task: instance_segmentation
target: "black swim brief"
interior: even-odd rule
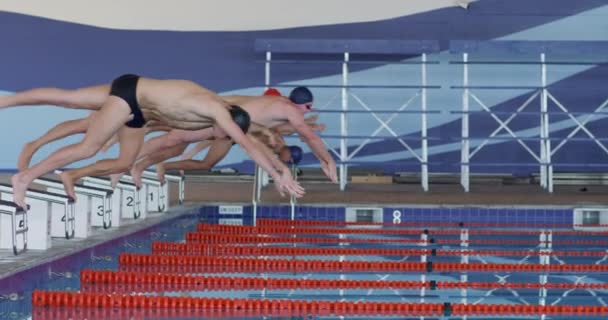
[[[117,78],[112,82],[110,95],[116,96],[124,100],[129,105],[131,112],[134,116],[133,119],[125,123],[126,127],[137,128],[141,128],[145,125],[146,121],[137,100],[137,85],[139,78],[139,76],[131,74],[126,74]]]

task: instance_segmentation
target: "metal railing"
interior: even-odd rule
[[[419,163],[422,174],[421,187],[428,192],[428,157],[427,114],[432,113],[439,113],[439,111],[428,110],[427,101],[428,90],[442,87],[428,84],[427,65],[439,63],[428,59],[428,54],[439,52],[439,42],[427,40],[415,41],[385,40],[324,40],[302,39],[261,39],[256,41],[256,51],[265,53],[265,87],[294,87],[300,84],[289,85],[271,82],[271,67],[272,63],[289,64],[305,64],[334,63],[341,66],[341,83],[333,85],[321,84],[305,84],[311,88],[321,88],[338,89],[341,100],[341,108],[337,110],[317,110],[321,113],[340,113],[340,136],[321,135],[328,148],[338,159],[340,189],[344,190],[348,180],[348,165],[360,151],[384,129],[390,133],[390,138],[398,141],[406,151],[412,154]],[[371,84],[361,85],[354,85],[349,82],[349,66],[358,64],[375,65],[397,64],[408,65],[420,65],[420,83],[414,84],[384,85]],[[365,98],[354,93],[351,89],[365,89],[368,88],[403,90],[415,90],[414,94],[396,110],[375,110],[365,102]],[[369,113],[380,126],[369,136],[352,152],[348,152],[349,133],[347,113]],[[416,113],[420,115],[421,125],[420,139],[421,145],[420,153],[416,152],[397,132],[390,124],[400,113]],[[420,59],[416,61],[402,61],[388,58],[362,61],[351,60],[351,54],[359,54],[369,56],[389,56],[420,55]],[[312,55],[298,60],[288,59],[273,59],[273,54],[289,54]],[[314,54],[332,54],[342,56],[341,61],[336,60],[332,61],[320,60]],[[339,150],[332,148],[326,140],[331,138],[339,140]],[[404,110],[412,105],[416,98],[420,100],[420,110]],[[351,97],[364,110],[352,110],[349,101]],[[388,113],[389,117],[382,119],[379,113]]]
[[[553,156],[569,141],[594,141],[608,156],[608,149],[601,140],[595,136],[585,125],[608,105],[608,98],[593,111],[572,113],[551,93],[547,79],[549,65],[590,66],[603,63],[578,60],[583,57],[606,56],[608,52],[608,42],[577,41],[452,41],[450,45],[450,53],[462,55],[462,61],[451,61],[452,64],[462,64],[463,68],[462,85],[450,88],[463,90],[462,97],[462,115],[461,184],[467,193],[470,189],[470,171],[471,159],[492,139],[516,140],[534,159],[536,163],[516,163],[512,165],[538,165],[540,174],[540,185],[549,192],[553,192],[553,178],[554,166],[559,164],[552,161]],[[496,86],[488,85],[471,85],[470,68],[472,64],[479,65],[528,65],[539,68],[537,86],[505,85]],[[512,89],[529,90],[531,96],[513,112],[506,113],[509,117],[504,120],[475,94],[473,90],[514,90]],[[526,113],[539,116],[540,122],[538,135],[533,137],[523,137],[508,127],[514,118],[525,113],[524,111],[538,97],[540,102],[538,111]],[[470,137],[470,114],[477,112],[470,109],[471,99],[482,108],[481,112],[489,114],[500,126],[487,137]],[[565,137],[551,137],[550,114],[565,114],[577,126]],[[576,56],[573,61],[548,61],[547,57],[551,54],[558,56]],[[539,147],[536,153],[525,141],[539,141]],[[470,140],[481,139],[481,144],[471,151]],[[581,129],[589,138],[573,138]],[[557,106],[558,111],[550,111],[548,108],[550,101]],[[586,165],[604,166],[608,167],[608,163],[586,163]],[[496,137],[503,130],[508,133],[510,137]],[[486,60],[494,56],[505,56],[507,58]],[[531,56],[537,56],[537,60],[521,60]],[[575,115],[587,115],[582,122]],[[473,54],[482,59],[473,60],[469,58]],[[558,141],[557,147],[552,147],[552,141]],[[571,166],[572,164],[558,163],[562,166]],[[574,164],[579,167],[584,164]]]
[[[608,98],[591,111],[571,110],[557,98],[549,80],[550,66],[608,66],[608,42],[602,41],[450,41],[449,53],[458,56],[458,59],[449,58],[448,64],[462,66],[462,83],[448,86],[447,90],[462,90],[461,109],[443,107],[435,110],[429,108],[428,98],[431,90],[436,93],[447,86],[430,84],[428,66],[432,64],[441,65],[440,46],[437,41],[285,39],[258,39],[255,45],[256,51],[264,54],[265,87],[290,88],[298,85],[339,91],[326,105],[339,98],[340,107],[335,109],[317,108],[319,113],[339,114],[340,134],[324,134],[320,136],[338,161],[340,189],[345,190],[349,165],[374,164],[356,159],[364,148],[375,140],[395,140],[415,161],[399,161],[399,164],[419,166],[422,190],[429,191],[429,165],[436,164],[445,166],[445,163],[429,161],[429,141],[447,144],[459,143],[460,159],[446,165],[459,167],[460,181],[465,193],[470,190],[471,166],[508,166],[538,167],[541,187],[553,193],[553,179],[555,167],[570,168],[608,168],[608,161],[578,162],[572,163],[555,161],[556,153],[564,150],[568,142],[592,142],[608,155],[607,138],[594,133],[587,124],[607,115]],[[375,84],[353,84],[350,78],[351,66],[372,65],[419,65],[419,83],[381,85]],[[273,82],[273,64],[321,65],[325,67],[336,65],[335,73],[341,76],[339,83],[332,84],[310,83],[300,84]],[[471,65],[483,65],[490,70],[494,66],[529,66],[538,70],[534,85],[510,84],[504,85],[472,84],[477,80],[471,73]],[[532,160],[503,163],[496,157],[498,161],[473,161],[483,148],[491,144],[516,142]],[[374,109],[363,95],[354,93],[356,89],[413,90],[413,95],[395,109],[386,108]],[[524,102],[511,111],[498,111],[480,97],[478,91],[497,93],[513,90],[524,92]],[[461,136],[429,136],[428,115],[460,115]],[[349,127],[348,114],[367,114],[378,123],[378,127],[369,135],[353,134]],[[420,131],[415,134],[402,135],[394,121],[399,114],[412,114],[420,117]],[[472,134],[475,126],[473,114],[486,114],[499,126],[488,135],[480,136]],[[516,117],[522,115],[538,116],[538,125],[521,132],[512,127]],[[575,124],[564,136],[556,135],[558,115]],[[354,55],[369,58],[378,55],[379,59],[353,59]],[[332,148],[329,139],[339,140],[338,147]],[[333,59],[320,59],[317,55],[333,55]],[[428,56],[434,54],[440,57],[433,62]],[[408,56],[401,60],[387,57]],[[472,106],[478,106],[482,110],[474,110]],[[389,135],[379,135],[384,130]],[[348,147],[356,139],[360,141]],[[283,56],[297,55],[297,58]],[[537,109],[530,110],[537,103]]]

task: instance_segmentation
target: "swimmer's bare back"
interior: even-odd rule
[[[253,122],[264,127],[270,128],[287,123],[286,108],[291,104],[287,98],[275,96],[247,96],[227,95],[221,97],[231,105],[238,105],[248,112]]]
[[[188,130],[197,130],[212,127],[215,122],[214,120],[219,110],[227,108],[227,103],[211,91],[191,81],[185,80],[163,80],[140,77],[137,87],[137,100],[146,120],[150,120],[165,124],[173,128]]]

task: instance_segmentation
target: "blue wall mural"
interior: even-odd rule
[[[34,15],[0,9],[0,38],[3,42],[0,59],[0,94],[6,94],[34,87],[50,86],[72,88],[108,82],[118,75],[129,72],[152,77],[190,79],[222,94],[259,94],[263,91],[264,65],[256,62],[264,58],[254,51],[254,40],[264,38],[322,39],[390,39],[439,41],[441,52],[428,58],[440,63],[429,67],[428,82],[442,88],[429,91],[428,109],[443,111],[429,116],[430,155],[431,171],[458,171],[461,125],[459,113],[452,112],[460,109],[462,91],[449,88],[462,82],[462,66],[449,63],[461,57],[449,53],[449,40],[589,40],[608,41],[608,4],[599,0],[534,0],[481,0],[473,2],[467,9],[433,0],[430,7],[418,8],[424,2],[412,1],[412,7],[398,15],[394,11],[384,17],[355,21],[255,29],[230,28],[225,31],[201,26],[195,30],[181,31],[164,30],[153,26],[116,29],[101,25],[88,25],[48,15]],[[23,144],[41,134],[59,122],[84,116],[84,112],[42,106],[0,110],[0,134],[3,138],[0,169],[15,169],[17,156]],[[608,65],[550,66],[548,78],[551,93],[572,111],[581,112],[594,110],[608,98],[604,86]],[[352,65],[350,79],[353,84],[420,84],[419,65]],[[478,85],[539,85],[539,68],[534,66],[476,65],[471,68],[472,83]],[[414,159],[395,139],[376,139],[363,148],[354,160],[382,162],[371,166],[380,166],[389,171],[419,171]],[[315,65],[275,65],[272,72],[272,83],[340,84],[340,65],[319,64]],[[534,161],[517,142],[493,140],[473,160],[480,162],[509,162],[530,163]],[[372,109],[396,109],[414,94],[413,90],[352,89]],[[588,141],[572,141],[555,155],[557,163],[603,162],[608,157],[597,145]],[[531,90],[515,89],[477,92],[478,96],[492,109],[498,111],[514,111],[532,94]],[[400,135],[415,137],[420,135],[420,117],[416,114],[401,114],[392,122],[393,128]],[[350,134],[370,135],[380,124],[368,115],[352,114],[348,116]],[[511,122],[510,129],[525,136],[537,135],[539,124],[538,115],[519,115]],[[499,125],[485,113],[471,116],[471,136],[485,136]],[[316,89],[316,108],[340,109],[337,89]],[[576,128],[575,123],[561,114],[552,118],[552,137],[563,137]],[[472,171],[505,171],[523,174],[539,171],[537,166],[480,166]],[[235,147],[221,165],[251,168],[251,162]],[[325,134],[339,136],[339,114],[321,113],[321,119],[329,126]],[[60,146],[76,141],[77,136],[45,147],[34,158],[34,163]],[[601,115],[587,125],[598,137],[607,137]],[[114,149],[109,152],[75,165],[117,155]],[[349,139],[349,150],[354,150],[363,139]],[[538,112],[540,103],[537,98],[526,110]],[[348,101],[354,111],[362,109],[355,99]],[[317,162],[307,153],[304,163],[313,165]],[[527,141],[531,149],[538,150],[538,142]],[[326,139],[335,148],[340,142],[335,139]],[[410,142],[415,151],[421,146],[418,142]],[[415,102],[411,109],[419,111],[420,103]],[[403,59],[418,59],[418,57],[399,57]],[[298,143],[299,139],[292,138],[289,142]],[[390,135],[385,130],[380,135]],[[600,60],[605,57],[589,57]],[[577,137],[585,137],[581,131]]]

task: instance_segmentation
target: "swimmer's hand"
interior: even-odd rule
[[[312,130],[322,132],[326,129],[326,125],[322,123],[317,124],[317,123],[311,125]]]
[[[335,161],[331,160],[327,162],[321,162],[321,168],[322,170],[329,179],[334,183],[338,183],[337,175],[337,171]]]
[[[326,128],[325,124],[321,123],[317,123],[318,117],[319,119],[318,115],[313,115],[306,118],[305,117],[305,121],[310,128],[314,131],[319,131],[321,132],[325,130]]]
[[[287,192],[293,195],[297,198],[301,198],[305,193],[304,187],[300,186],[298,182],[294,181],[289,171],[284,171],[281,175],[277,181],[275,181],[275,186],[280,195],[284,197],[284,192]]]
[[[315,123],[319,118],[319,116],[317,115],[312,115],[310,116],[309,116],[304,119],[306,123],[310,125]]]

